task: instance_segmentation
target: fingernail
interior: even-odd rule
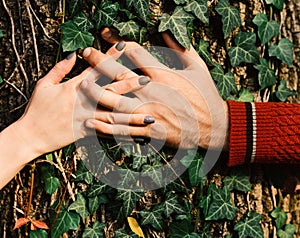
[[[150,142],[152,140],[149,138],[139,137],[135,137],[134,140],[134,142],[139,144],[143,145]]]
[[[73,52],[68,55],[67,55],[66,59],[68,60],[72,59],[75,54],[75,51]]]
[[[116,44],[115,48],[119,51],[123,50],[124,49],[126,45],[125,41],[120,41],[120,42]]]
[[[84,58],[88,57],[91,53],[91,48],[89,47],[90,48],[86,48],[83,52],[83,54],[82,54]]]
[[[93,128],[95,124],[94,123],[92,120],[87,120],[85,124],[87,126],[85,127],[92,128]]]
[[[144,123],[147,124],[151,124],[155,122],[155,118],[152,116],[146,116],[144,119]]]
[[[141,85],[145,85],[149,83],[150,82],[150,78],[146,76],[139,78],[139,84]]]

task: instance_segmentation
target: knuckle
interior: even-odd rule
[[[131,71],[129,70],[125,70],[119,73],[116,73],[115,78],[115,79],[119,81],[129,78],[127,77],[131,77],[130,76]]]

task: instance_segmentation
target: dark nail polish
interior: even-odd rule
[[[146,116],[144,119],[144,123],[147,124],[151,124],[155,122],[155,118],[152,116]]]
[[[69,60],[74,56],[75,52],[76,51],[73,52],[68,55],[67,55],[66,59]]]
[[[151,139],[150,138],[140,137],[135,137],[134,140],[135,143],[143,145],[149,143],[150,143]]]
[[[150,78],[146,76],[139,78],[139,84],[141,85],[145,85],[149,83],[150,82]]]
[[[125,41],[121,41],[114,47],[119,51],[120,51],[124,49],[126,45]]]

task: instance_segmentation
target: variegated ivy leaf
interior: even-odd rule
[[[69,51],[75,51],[80,48],[83,49],[88,48],[86,47],[92,46],[94,40],[94,36],[90,33],[89,32],[80,30],[77,26],[73,21],[67,21],[67,22],[63,24],[60,26],[62,33],[62,47],[64,52]]]
[[[285,0],[266,0],[266,3],[269,4],[273,4],[277,9],[282,10],[283,9],[284,1]]]
[[[176,194],[169,192],[168,192],[166,196],[166,198],[163,205],[164,205],[164,212],[167,217],[171,217],[169,216],[173,213],[180,214],[184,214],[185,212],[185,211],[181,205],[179,204],[178,200],[178,196]]]
[[[82,0],[67,0],[67,4],[70,15],[73,16],[80,12],[82,10],[83,2]]]
[[[188,49],[190,48],[190,38],[188,34],[187,27],[187,23],[193,20],[194,18],[193,16],[185,11],[183,7],[177,6],[171,16],[169,14],[165,13],[160,18],[160,24],[158,30],[160,32],[167,31],[165,30],[170,30],[179,43],[184,47]]]
[[[133,190],[119,190],[116,199],[118,200],[122,200],[123,202],[120,213],[121,213],[122,217],[126,217],[130,215],[133,209],[135,208],[137,201],[141,199],[142,197],[141,193],[139,193]]]
[[[224,71],[220,65],[216,65],[210,72],[212,76],[212,77],[217,83],[217,85],[216,85],[220,95],[225,101],[230,95],[230,93],[237,93],[237,88],[233,74],[229,72],[225,74],[224,75]]]
[[[239,171],[235,171],[234,169],[234,171],[230,173],[230,175],[225,177],[223,181],[226,186],[228,187],[229,191],[236,190],[244,192],[246,192],[250,191],[252,186],[250,182],[249,178],[250,177],[245,174],[243,174]]]
[[[198,153],[193,152],[195,151],[189,150],[187,155],[183,157],[180,161],[187,169],[188,167],[188,172],[191,185],[192,186],[198,186],[198,185],[202,180],[202,176],[201,176],[203,168],[202,169],[203,160],[204,160],[202,156]]]
[[[141,224],[144,225],[150,225],[154,227],[154,228],[158,230],[162,230],[163,226],[163,222],[162,215],[163,210],[164,210],[162,206],[157,205],[150,211],[146,210],[142,210],[140,213],[142,220]]]
[[[281,80],[277,90],[276,92],[276,96],[279,100],[283,102],[287,100],[286,99],[290,96],[295,96],[296,94],[296,92],[286,87],[286,80]]]
[[[147,20],[147,18],[149,11],[149,0],[126,0],[127,6],[129,7],[133,7],[140,17],[145,21]]]
[[[103,223],[101,223],[97,221],[93,224],[92,228],[90,227],[86,227],[83,234],[82,233],[82,238],[102,238],[103,236],[103,230],[105,226],[105,224]]]
[[[294,225],[290,224],[286,224],[285,227],[285,229],[283,230],[281,229],[277,231],[277,236],[280,238],[293,238],[294,236],[295,231],[296,233],[296,227]]]
[[[237,101],[244,102],[252,102],[254,101],[254,97],[252,93],[247,89],[246,88],[242,88],[239,93],[239,97],[238,97]]]
[[[100,5],[99,9],[97,9],[93,18],[96,23],[96,28],[99,29],[105,26],[109,27],[112,26],[117,23],[119,18],[118,16],[119,4],[118,2],[114,3],[110,2],[112,1],[108,1],[106,2],[102,2]]]
[[[140,33],[140,28],[139,24],[132,20],[130,20],[130,21],[118,23],[114,24],[114,25],[119,31],[119,35],[121,36],[125,36],[133,40],[139,41]]]
[[[220,0],[215,8],[218,14],[220,14],[222,18],[222,22],[223,26],[222,27],[225,39],[227,38],[234,28],[238,27],[241,25],[241,21],[238,9],[234,7],[229,4],[228,0]]]
[[[195,44],[195,48],[198,54],[202,57],[205,62],[206,63],[212,65],[213,65],[213,63],[212,59],[208,50],[209,44],[209,43],[201,39],[200,38],[199,44]]]
[[[248,238],[246,237],[255,238],[263,238],[264,236],[263,231],[261,227],[260,222],[261,215],[257,213],[253,212],[251,212],[245,220],[246,221],[240,221],[234,225],[234,230],[238,231],[239,237],[242,238]]]
[[[268,64],[267,60],[263,58],[260,58],[260,63],[259,65],[255,65],[254,68],[255,68],[259,71],[258,78],[261,89],[267,88],[266,87],[274,85],[276,82],[276,78],[274,70],[271,69]]]
[[[232,47],[229,49],[228,54],[230,58],[231,65],[234,67],[238,65],[243,62],[250,63],[257,63],[259,59],[259,54],[257,49],[255,45],[256,41],[256,37],[255,33],[249,32],[239,32],[235,37],[235,45],[237,46]]]
[[[115,231],[115,238],[138,238],[138,236],[132,232],[128,232],[121,228],[122,229],[119,229]]]
[[[174,1],[177,5],[186,3],[190,0],[174,0]]]
[[[209,22],[208,9],[207,5],[207,1],[203,0],[197,1],[196,0],[189,2],[184,8],[184,10],[188,12],[192,12],[199,20],[206,24],[210,23]]]
[[[73,21],[81,31],[88,31],[94,27],[93,23],[91,22],[83,12],[81,12],[76,16],[74,17]]]
[[[279,34],[279,25],[276,21],[272,20],[268,20],[268,17],[263,13],[259,13],[261,14],[257,14],[254,18],[252,22],[258,26],[258,35],[261,41],[261,45],[263,45],[270,41],[273,38],[271,37],[278,36]]]
[[[269,48],[269,54],[270,56],[274,56],[281,60],[290,67],[293,63],[293,43],[289,40],[285,38],[284,38],[279,41],[278,45],[270,45]]]
[[[89,215],[89,210],[88,212],[86,200],[82,194],[78,193],[76,197],[76,200],[69,206],[68,210],[70,211],[74,210],[75,211],[84,219]]]

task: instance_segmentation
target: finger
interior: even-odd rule
[[[86,61],[96,70],[101,73],[102,73],[113,80],[117,80],[117,81],[132,77],[137,76],[137,74],[133,72],[126,67],[119,63],[114,60],[112,56],[104,54],[101,52],[91,47],[88,48],[83,51],[83,56]]]
[[[141,46],[138,44],[134,42],[126,42],[126,47],[124,51],[124,54],[140,69],[147,75],[154,78],[158,75],[161,74],[161,70],[170,70],[168,67],[161,63],[145,49]]]
[[[61,82],[64,78],[71,70],[75,64],[76,60],[76,53],[74,52],[70,54],[69,54],[66,58],[58,63],[51,69],[47,75],[40,80],[40,83],[45,84],[57,84]]]
[[[201,66],[207,68],[206,64],[204,62],[193,47],[194,46],[190,45],[190,50],[188,50],[180,45],[177,41],[166,32],[163,32],[162,35],[163,38],[168,47],[175,50],[176,51],[180,53],[178,54],[180,58],[187,68],[188,67],[197,67],[197,64],[201,64]]]
[[[139,76],[131,78],[122,80],[123,81],[118,81],[103,87],[107,90],[109,90],[117,94],[125,94],[130,92],[134,92],[142,88],[150,82],[150,78],[146,76]]]
[[[122,112],[123,113],[133,113],[137,108],[140,104],[140,101],[136,98],[131,98],[127,97],[117,94],[105,89],[89,79],[85,79],[81,84],[81,88],[86,95],[94,101],[107,108]]]
[[[101,32],[101,37],[106,41],[112,44],[115,44],[121,41],[123,41],[123,39],[119,36],[118,31],[112,28],[105,27]]]
[[[126,45],[125,41],[121,41],[116,43],[106,52],[106,55],[108,55],[112,57],[116,60],[120,58],[124,51],[124,49],[126,46]]]
[[[155,122],[154,116],[150,116],[146,114],[128,114],[124,113],[108,112],[97,110],[95,114],[95,118],[96,120],[111,124],[115,124],[134,125],[142,125],[140,126],[151,124]]]

